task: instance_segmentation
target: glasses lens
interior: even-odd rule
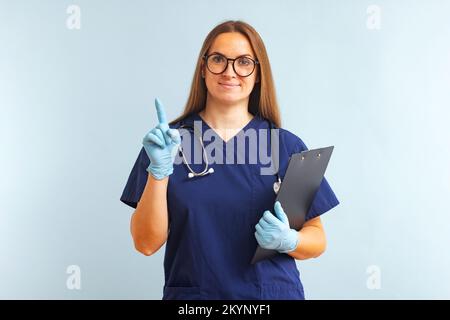
[[[250,75],[253,71],[255,67],[255,62],[251,59],[247,57],[241,57],[234,61],[234,67],[237,74],[244,77]]]
[[[209,55],[207,62],[207,66],[209,70],[213,73],[218,74],[222,73],[226,68],[227,66],[227,59],[223,56],[218,54],[214,54],[210,56]]]

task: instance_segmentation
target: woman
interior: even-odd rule
[[[232,150],[236,144],[237,137],[252,130],[270,129],[269,120],[275,127],[280,128],[280,118],[270,66],[265,47],[258,33],[249,25],[240,21],[227,21],[215,27],[206,38],[200,52],[188,101],[182,115],[167,125],[162,104],[156,101],[159,122],[143,139],[143,147],[133,168],[121,198],[124,203],[136,208],[131,221],[131,230],[136,250],[150,256],[166,243],[164,266],[165,280],[163,299],[305,299],[295,260],[317,257],[325,250],[326,242],[323,227],[319,216],[339,203],[327,181],[323,180],[307,215],[307,220],[300,231],[292,230],[280,204],[274,202],[276,195],[273,188],[277,176],[260,174],[263,163],[227,163],[210,165],[214,171],[188,178],[191,169],[200,173],[207,163],[205,159],[188,167],[183,163],[175,164],[175,158],[181,142],[184,151],[192,151],[191,146],[180,141],[181,124],[197,122],[203,131],[213,132],[215,144],[220,141],[225,148],[216,150],[215,154]],[[279,128],[279,175],[283,178],[291,155],[307,149],[301,139],[289,131]],[[274,257],[251,265],[252,257],[258,244],[264,248],[278,251]],[[199,143],[193,132],[189,132],[191,144]],[[208,141],[202,138],[204,146],[208,147]],[[231,156],[233,161],[237,155],[235,150]]]

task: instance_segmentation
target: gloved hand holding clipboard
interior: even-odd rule
[[[280,202],[288,218],[290,227],[298,231],[302,228],[307,214],[321,183],[333,150],[335,146],[328,147],[310,150],[306,150],[300,153],[292,154],[283,180],[279,191],[275,200]],[[251,263],[253,264],[264,259],[275,256],[278,252],[274,250],[264,249],[258,246]]]

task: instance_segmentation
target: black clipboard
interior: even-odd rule
[[[306,150],[300,153],[292,154],[289,160],[288,167],[275,201],[279,200],[289,220],[290,227],[298,231],[304,224],[306,215],[308,212],[321,183],[333,150],[334,146],[327,147],[310,150]],[[272,257],[278,254],[278,251],[265,249],[258,246],[251,262],[253,264],[264,259]]]

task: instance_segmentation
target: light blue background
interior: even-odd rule
[[[285,128],[300,136],[309,148],[336,145],[326,176],[342,204],[322,217],[328,239],[328,250],[318,259],[297,262],[308,299],[450,298],[450,169],[449,123],[450,115],[450,1],[399,1],[205,1],[1,1],[0,7],[0,298],[112,299],[119,298],[161,299],[163,283],[163,249],[153,256],[145,257],[134,250],[129,225],[132,210],[118,200],[140,148],[143,135],[155,125],[154,97],[161,97],[171,119],[180,114],[188,95],[197,56],[205,36],[217,24],[228,19],[242,19],[255,26],[265,42],[271,61]],[[81,269],[82,290],[68,290],[66,267],[77,264]],[[73,3],[81,7],[81,30],[68,30],[66,8]],[[373,3],[381,8],[381,30],[367,29],[367,7]],[[366,285],[370,275],[365,271],[373,264],[381,271],[381,289],[373,290]]]

